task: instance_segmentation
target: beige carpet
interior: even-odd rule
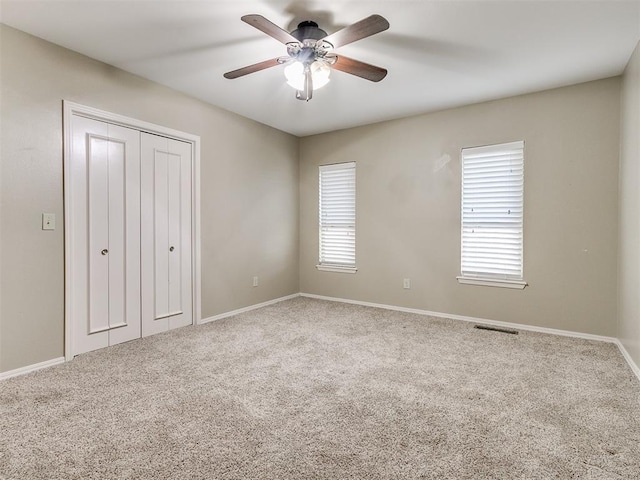
[[[83,355],[66,364],[0,382],[0,478],[7,479],[466,479],[640,479],[640,385],[614,345],[526,332],[514,335],[477,330],[467,323],[344,304],[299,298],[203,326],[186,328]]]

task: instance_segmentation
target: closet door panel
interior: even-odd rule
[[[106,158],[106,140],[108,133],[107,124],[74,115],[71,122],[71,142],[68,180],[65,194],[70,196],[70,216],[67,227],[70,231],[69,239],[72,258],[68,282],[70,309],[73,318],[71,335],[74,355],[105,347],[109,344],[108,331],[99,329],[108,324],[108,317],[96,318],[97,312],[93,316],[90,310],[90,292],[89,287],[92,283],[103,281],[107,278],[105,273],[92,279],[91,266],[97,260],[90,247],[107,236],[104,232],[101,237],[92,232],[91,221],[97,219],[97,212],[90,216],[91,194],[95,200],[100,186],[96,185],[91,186],[90,157]],[[99,256],[103,272],[108,269],[108,261]],[[103,183],[101,198],[106,198],[105,186]],[[92,167],[99,168],[100,162],[97,160]],[[91,334],[92,328],[98,332]],[[107,310],[105,305],[101,311]],[[105,167],[106,160],[101,166]]]
[[[89,283],[89,299],[88,334],[109,330],[109,259],[108,255],[109,239],[109,143],[108,136],[100,136],[87,132],[88,148],[87,168],[88,172],[88,189]]]
[[[110,316],[109,344],[112,345],[141,337],[140,286],[140,135],[138,131],[109,124],[109,136],[112,140],[109,145],[109,253],[109,294]]]
[[[109,267],[108,286],[109,318],[109,329],[127,325],[125,306],[126,289],[127,285],[125,267],[125,171],[124,167],[125,157],[125,145],[119,141],[110,141],[108,145],[108,225],[108,251],[107,255]],[[110,135],[114,134],[110,130]]]
[[[169,245],[168,252],[168,308],[172,315],[182,314],[182,264],[181,260],[182,244],[181,232],[184,227],[182,222],[181,201],[181,155],[171,154],[169,158],[168,181],[168,196],[169,200],[168,207],[168,241]]]
[[[141,133],[141,208],[142,216],[141,223],[142,329],[142,337],[147,336],[168,330],[168,253],[168,239],[167,235],[168,221],[166,210],[166,181],[167,139],[159,136]]]
[[[173,267],[170,272],[171,295],[170,300],[170,309],[181,314],[170,317],[170,329],[192,324],[193,320],[192,307],[192,252],[191,248],[192,242],[191,234],[192,230],[191,214],[192,196],[192,151],[191,144],[173,140],[171,146],[175,160],[173,164],[172,183],[175,187],[174,215],[172,216],[174,228],[171,234],[172,241],[175,248],[171,255]]]
[[[169,156],[168,152],[156,149],[153,157],[154,185],[154,203],[153,207],[154,221],[154,243],[155,271],[154,279],[155,291],[155,319],[167,318],[170,314],[169,307],[169,239],[168,235],[170,222],[169,217],[169,210],[170,206],[168,182],[169,168]]]
[[[191,144],[149,134],[142,134],[142,222],[142,329],[145,336],[192,323],[191,300]]]
[[[70,187],[67,194],[71,196],[71,249],[73,257],[69,286],[71,290],[70,300],[74,318],[73,333],[74,354],[81,353],[141,337],[140,302],[140,244],[139,229],[140,217],[139,162],[140,144],[138,131],[76,116],[72,120],[72,142],[70,169]]]

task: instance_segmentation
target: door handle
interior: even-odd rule
[[[101,253],[103,256],[108,254],[108,250],[107,249],[103,249],[101,252]]]
[[[170,252],[173,252],[174,250],[174,246],[171,246],[169,249]]]

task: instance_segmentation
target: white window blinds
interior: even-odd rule
[[[523,158],[524,142],[520,141],[511,143],[462,149],[462,211],[461,270],[462,278],[475,278],[501,281],[523,281]]]
[[[319,258],[320,266],[332,266],[346,268],[355,268],[355,200],[355,162],[319,166]]]

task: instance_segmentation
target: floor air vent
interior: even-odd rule
[[[484,330],[492,331],[510,334],[517,335],[519,332],[516,330],[504,328],[496,327],[485,325],[475,325],[474,328]]]

